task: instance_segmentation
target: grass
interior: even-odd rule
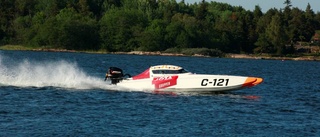
[[[32,50],[35,48],[30,47],[26,47],[21,45],[2,45],[4,46],[0,46],[0,50]]]
[[[59,49],[47,47],[31,47],[19,45],[2,45],[4,46],[0,46],[0,50],[24,50],[41,51],[48,51],[65,52],[77,52],[90,53],[94,53],[103,54],[108,53],[104,50],[97,50],[99,51],[91,50],[76,50],[78,51],[73,50]]]

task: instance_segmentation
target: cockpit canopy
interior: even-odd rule
[[[181,70],[152,70],[152,73],[155,74],[178,74],[187,73],[189,72],[184,69],[179,69]]]
[[[141,73],[137,75],[132,77],[133,80],[144,79],[165,74],[169,74],[167,75],[174,74],[180,74],[191,73],[181,67],[172,65],[159,65],[157,66],[153,66]]]
[[[178,74],[189,73],[189,72],[181,67],[177,66],[169,65],[160,65],[156,66],[153,66],[150,68],[153,74]]]

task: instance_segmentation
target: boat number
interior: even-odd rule
[[[215,86],[228,86],[229,80],[230,79],[213,79],[213,81],[211,81],[208,79],[203,79],[201,83],[201,86],[206,86],[210,85]]]

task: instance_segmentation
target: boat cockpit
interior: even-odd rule
[[[152,70],[152,73],[155,74],[177,74],[190,73],[188,71],[184,69],[174,70],[169,70],[164,69],[160,70]]]
[[[181,67],[172,65],[157,65],[159,66],[154,66],[150,67],[151,73],[155,75],[163,75],[178,74],[183,74],[190,73],[190,72],[186,70]]]

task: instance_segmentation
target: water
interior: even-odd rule
[[[187,57],[120,55],[72,53],[34,52],[24,51],[0,51],[0,136],[320,136],[320,62],[304,61],[257,60]],[[182,66],[192,72],[212,74],[222,74],[263,77],[265,81],[256,87],[240,90],[225,94],[198,95],[194,94],[173,95],[131,91],[106,84],[103,80],[106,71],[109,66],[116,66],[122,68],[127,73],[134,75],[140,73],[151,65],[172,64]]]

